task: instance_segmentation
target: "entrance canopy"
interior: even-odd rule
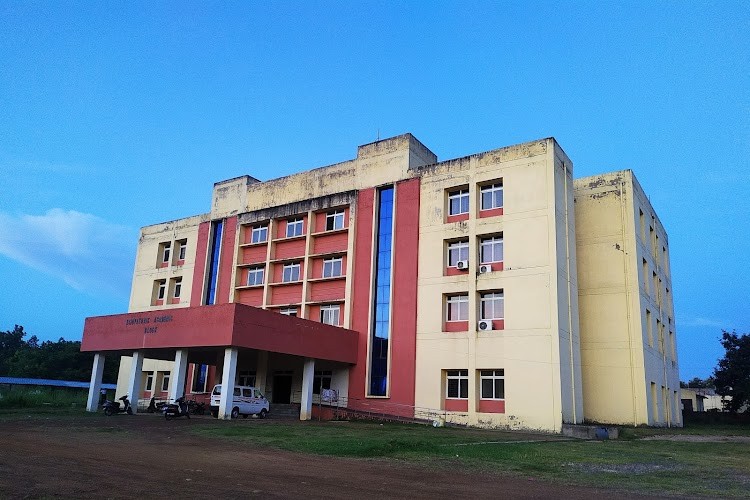
[[[356,363],[358,334],[354,331],[236,303],[171,309],[86,318],[81,350],[90,352],[188,349],[214,347],[233,347],[253,349],[352,364]]]

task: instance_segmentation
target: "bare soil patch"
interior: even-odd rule
[[[634,498],[633,494],[557,484],[528,478],[453,468],[445,464],[430,466],[394,460],[336,458],[288,452],[241,442],[197,436],[190,432],[193,427],[215,423],[210,417],[166,421],[158,416],[149,415],[83,416],[8,418],[0,420],[0,442],[5,450],[0,455],[0,498],[56,497],[61,498],[153,498],[163,494],[200,498],[355,498],[359,499],[406,498],[600,498],[605,494],[609,499]],[[266,425],[263,421],[241,419],[225,425]]]

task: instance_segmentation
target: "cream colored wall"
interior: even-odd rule
[[[443,370],[469,369],[469,415],[449,414],[449,420],[490,427],[528,428],[559,432],[562,424],[563,406],[572,416],[573,408],[581,409],[580,385],[572,389],[570,371],[562,381],[560,316],[557,274],[561,239],[557,233],[557,209],[566,205],[564,198],[559,205],[555,202],[556,186],[563,178],[555,174],[554,140],[544,140],[450,161],[421,169],[420,231],[415,405],[421,408],[442,409],[444,393]],[[479,392],[478,369],[505,369],[505,413],[478,413]],[[505,304],[505,329],[500,331],[477,332],[479,292],[503,288]],[[504,270],[478,276],[478,236],[501,231],[504,238]],[[444,295],[466,291],[469,296],[469,333],[443,333]],[[478,218],[479,183],[502,177],[504,188],[504,216],[484,219]],[[445,240],[469,237],[469,272],[459,276],[443,276],[445,265]],[[469,185],[471,218],[466,222],[444,223],[446,190],[462,185]],[[566,331],[571,323],[577,339],[577,319],[569,322],[566,310],[564,315]],[[568,394],[569,401],[562,403],[562,390]],[[567,206],[572,211],[572,196]],[[579,366],[571,371],[579,374]]]
[[[145,227],[141,229],[138,245],[130,299],[129,312],[136,312],[177,307],[187,307],[190,303],[197,245],[198,229],[200,223],[208,220],[206,215],[190,217],[169,222]],[[180,303],[172,305],[151,306],[154,290],[154,281],[164,279],[169,283],[171,278],[182,277],[182,285]],[[178,266],[172,265],[163,268],[157,267],[160,256],[160,243],[171,242],[172,246],[172,254],[174,258],[176,250],[174,241],[187,239],[186,257],[184,265]]]
[[[142,367],[140,387],[141,394],[144,390],[148,372],[154,372],[154,380],[152,388],[160,388],[162,382],[163,376],[160,372],[173,372],[173,362],[160,360],[148,359],[144,359]],[[121,356],[118,374],[116,393],[117,397],[127,394],[127,385],[132,363],[132,356]],[[136,400],[132,395],[128,394],[132,404],[136,404]],[[170,377],[170,387],[174,379],[174,377]]]
[[[622,171],[575,180],[579,301],[584,405],[585,419],[598,422],[638,425],[681,425],[679,406],[679,383],[676,359],[666,359],[657,349],[649,347],[646,320],[646,309],[651,310],[655,336],[655,318],[670,315],[674,330],[674,316],[658,309],[644,290],[641,269],[644,247],[640,239],[639,207],[646,213],[655,213],[630,171]],[[657,401],[655,407],[651,394],[651,381],[656,383]],[[659,222],[660,240],[666,244],[666,235]],[[665,287],[671,288],[671,281],[664,279]]]
[[[232,215],[339,193],[344,190],[357,190],[394,182],[411,177],[409,169],[436,162],[437,158],[431,151],[409,133],[360,146],[355,159],[259,183],[247,176],[232,179],[215,184],[212,205],[211,220]]]

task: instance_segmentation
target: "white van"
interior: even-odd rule
[[[258,415],[259,418],[265,418],[269,411],[269,402],[257,388],[248,386],[234,386],[231,418],[236,418],[240,415],[246,418],[250,415]],[[214,417],[218,417],[218,413],[223,385],[219,384],[214,386],[211,394],[210,407],[210,412]]]

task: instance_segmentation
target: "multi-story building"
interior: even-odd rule
[[[310,418],[318,393],[331,388],[345,407],[407,416],[442,415],[451,421],[474,425],[559,431],[564,423],[579,423],[586,419],[617,423],[680,424],[671,408],[677,357],[664,351],[674,345],[673,317],[668,290],[658,300],[632,286],[630,268],[624,269],[620,295],[607,288],[612,300],[600,304],[590,298],[611,284],[595,276],[612,272],[609,260],[643,253],[631,223],[603,215],[581,213],[596,196],[572,179],[572,163],[552,137],[442,162],[410,133],[359,147],[356,159],[264,182],[245,176],[214,184],[210,213],[141,229],[128,314],[86,319],[82,349],[96,352],[91,394],[100,378],[104,352],[122,354],[118,393],[175,398],[185,392],[201,395],[222,379],[262,388],[274,404],[300,403],[302,418]],[[657,319],[657,302],[661,328],[670,335],[661,345],[634,341],[647,327],[635,320],[641,307],[650,307],[651,318]],[[660,224],[651,223],[665,252],[648,258],[662,288],[668,289],[666,236]],[[612,256],[600,257],[592,248],[611,237]],[[657,220],[641,191],[635,207]],[[622,327],[630,339],[626,346],[628,365],[622,370]],[[613,175],[637,186],[629,172],[602,176],[602,185]],[[220,417],[230,413],[231,398],[223,396]],[[647,405],[654,410],[634,418]],[[641,382],[635,383],[639,365]]]
[[[579,179],[575,181],[575,205],[578,269],[579,310],[581,333],[581,358],[583,366],[583,387],[586,418],[595,421],[628,423],[634,425],[681,425],[680,391],[667,235],[649,200],[630,170]]]

